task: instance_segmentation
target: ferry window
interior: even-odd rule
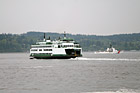
[[[52,46],[48,46],[46,47],[50,47]]]
[[[58,48],[60,48],[60,45],[58,45]]]
[[[52,49],[44,49],[44,51],[52,51]]]
[[[44,49],[44,51],[48,51],[48,49]]]
[[[53,53],[44,53],[47,55],[51,55]]]
[[[31,48],[44,48],[47,47],[45,48],[49,47],[53,47],[51,46],[31,46]]]
[[[37,49],[33,49],[30,51],[37,51]]]
[[[39,51],[42,51],[42,49],[39,49]]]

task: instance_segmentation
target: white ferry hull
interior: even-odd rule
[[[79,57],[80,56],[68,55],[55,55],[51,56],[45,55],[34,55],[36,56],[32,56],[32,58],[41,59],[67,59]]]
[[[39,51],[34,52],[30,51],[30,56],[31,58],[44,59],[66,59],[80,57],[82,56],[82,49],[80,48],[75,49],[63,48],[56,48],[52,49],[52,51],[46,52],[47,51],[43,51],[39,52]],[[38,48],[37,50],[39,50]]]

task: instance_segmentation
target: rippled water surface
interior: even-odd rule
[[[0,93],[95,93],[101,93],[99,92],[108,93],[140,93],[140,52],[124,52],[120,54],[95,54],[91,52],[84,52],[82,57],[77,58],[73,59],[29,59],[29,54],[27,53],[4,53],[0,54]]]

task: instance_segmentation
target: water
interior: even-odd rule
[[[71,59],[29,59],[29,54],[27,53],[4,53],[0,54],[0,93],[140,93],[140,52],[124,52],[120,54],[95,54],[91,52],[84,52],[83,54],[84,56],[79,58]]]

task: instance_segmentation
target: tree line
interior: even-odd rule
[[[97,51],[101,50],[102,51],[106,49],[111,43],[116,49],[121,50],[128,50],[126,51],[133,50],[140,50],[140,33],[134,33],[132,34],[123,34],[113,35],[105,36],[87,35],[83,35],[79,34],[75,35],[70,34],[66,34],[67,36],[67,38],[71,38],[73,39],[81,45],[83,49],[83,51]],[[38,41],[44,40],[43,39],[44,32],[26,32],[28,33],[20,34],[21,35],[13,34],[0,34],[0,52],[29,52],[30,46],[31,44],[35,44],[37,40]],[[52,37],[51,38],[51,40],[54,40],[59,38],[63,38],[63,34],[57,33],[46,33],[46,38]]]

